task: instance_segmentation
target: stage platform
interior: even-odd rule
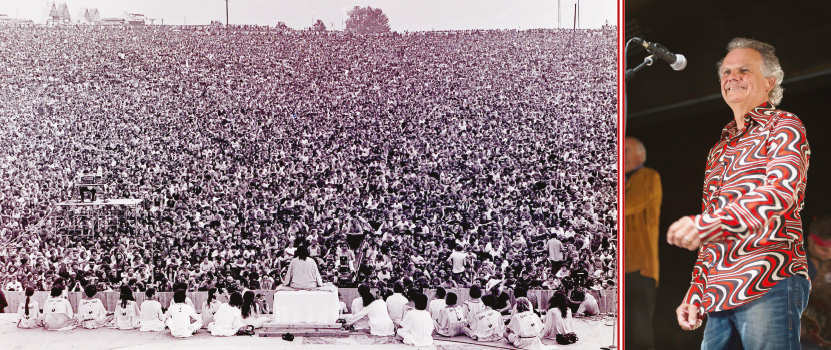
[[[204,329],[191,338],[183,339],[174,338],[167,332],[141,332],[137,330],[126,331],[111,329],[100,329],[94,330],[78,329],[61,332],[38,329],[16,329],[17,314],[0,314],[0,336],[3,340],[2,348],[7,349],[137,349],[197,349],[201,350],[239,348],[256,349],[264,348],[293,350],[300,349],[331,350],[416,349],[388,337],[378,337],[360,332],[353,332],[344,337],[328,337],[298,336],[290,342],[277,337],[262,337],[258,336],[262,330],[257,330],[258,335],[252,336],[212,337]],[[612,328],[612,320],[598,317],[574,319],[573,327],[579,338],[577,343],[566,346],[558,345],[552,340],[544,340],[547,349],[598,349],[612,344]],[[447,338],[435,336],[435,346],[418,348],[419,349],[454,350],[473,349],[515,349],[505,341],[493,343],[477,343],[466,337],[457,337]]]

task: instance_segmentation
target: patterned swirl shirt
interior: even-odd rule
[[[723,130],[720,140],[710,151],[707,162],[703,192],[702,214],[693,217],[702,243],[692,276],[691,285],[684,302],[699,306],[701,313],[728,310],[748,303],[761,297],[779,281],[794,275],[808,276],[800,213],[803,206],[810,151],[803,124],[796,116],[765,103],[750,111],[744,118],[744,129],[738,130],[734,119]]]

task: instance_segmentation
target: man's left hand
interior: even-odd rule
[[[673,223],[669,228],[667,235],[667,241],[670,245],[674,245],[680,247],[693,251],[697,250],[701,243],[699,236],[699,232],[691,218],[687,216],[685,216]]]

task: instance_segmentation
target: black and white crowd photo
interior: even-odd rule
[[[36,2],[14,0],[0,6],[0,332],[12,348],[225,347],[234,346],[381,348],[614,348],[618,346],[618,1],[390,1],[147,0]]]

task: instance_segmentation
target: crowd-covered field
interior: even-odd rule
[[[4,288],[15,290],[28,285],[45,291],[58,282],[77,292],[90,282],[107,291],[127,282],[140,291],[153,284],[160,291],[172,290],[174,282],[186,283],[191,290],[219,287],[274,289],[295,244],[308,244],[326,280],[340,284],[392,282],[407,278],[416,285],[558,288],[582,271],[584,286],[606,286],[613,277],[616,233],[616,30],[559,30],[430,32],[361,36],[338,32],[276,31],[265,28],[156,27],[130,28],[37,26],[0,28],[0,277]],[[57,210],[55,204],[78,196],[72,184],[81,170],[102,168],[109,187],[97,197],[144,199],[135,217],[103,230],[66,225],[73,212]],[[554,234],[567,250],[562,270],[552,271],[545,243]],[[467,255],[463,273],[454,274],[450,253],[457,249]]]

